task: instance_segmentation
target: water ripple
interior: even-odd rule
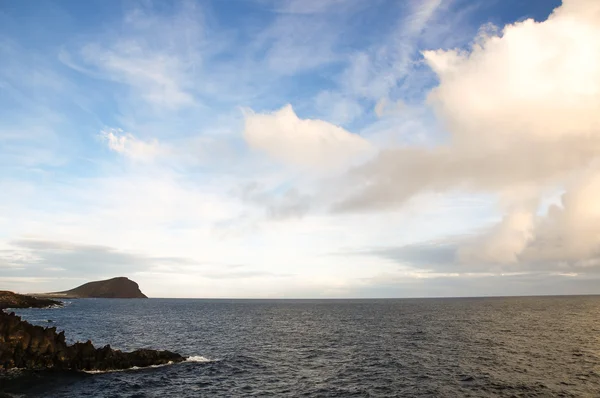
[[[0,391],[30,397],[65,397],[80,396],[103,397],[230,397],[234,396],[323,397],[600,397],[600,297],[553,297],[468,299],[287,301],[235,300],[74,300],[67,308],[48,310],[19,310],[25,319],[46,326],[48,318],[73,341],[92,339],[98,347],[109,343],[114,347],[125,350],[149,347],[177,351],[190,357],[189,361],[168,366],[98,374],[66,372],[9,372],[0,378]]]

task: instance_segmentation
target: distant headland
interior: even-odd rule
[[[30,295],[37,297],[54,298],[142,298],[147,298],[147,296],[141,292],[137,283],[125,277],[116,277],[111,279],[89,282],[70,290],[58,292],[46,293],[35,293]]]

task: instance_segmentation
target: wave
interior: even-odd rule
[[[61,303],[55,304],[45,307],[40,308],[30,307],[25,308],[17,307],[16,308],[10,307],[4,308],[5,312],[11,312],[20,311],[24,309],[46,310],[55,309],[61,309],[68,306],[72,304],[72,301],[67,301],[57,300]]]
[[[98,374],[119,372],[132,371],[145,369],[158,368],[176,364],[172,361],[167,362],[169,363],[156,365],[152,365],[145,367],[139,367],[135,366],[130,368],[124,369],[100,370],[83,370],[82,372],[90,374]],[[205,363],[217,361],[212,359],[201,356],[190,356],[183,362],[200,363]]]
[[[213,362],[217,360],[210,359],[202,356],[189,356],[186,360],[186,362],[195,362],[200,363]]]
[[[90,374],[99,374],[108,373],[121,372],[139,370],[143,369],[158,368],[168,366],[174,364],[173,360],[168,362],[168,363],[164,364],[145,366],[147,367],[142,367],[134,366],[130,368],[124,369],[99,370],[83,370],[82,372]]]
[[[42,323],[47,323],[51,324],[56,322],[55,321],[50,319],[36,319],[30,318],[32,319],[25,319],[23,316],[22,319],[28,322],[33,323],[31,322]]]

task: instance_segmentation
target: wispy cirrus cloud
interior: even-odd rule
[[[314,99],[316,107],[325,118],[341,123],[350,123],[364,113],[371,112],[377,102],[397,95],[398,87],[409,83],[405,79],[419,68],[418,46],[424,31],[436,29],[438,15],[448,10],[441,0],[407,2],[403,7],[397,4],[387,4],[390,13],[402,15],[395,26],[382,34],[384,39],[376,42],[366,49],[345,53],[343,71],[337,76],[334,88],[319,93]],[[332,101],[329,106],[322,106],[323,96],[331,97]],[[403,87],[404,96],[408,91],[407,87]]]
[[[61,51],[59,56],[63,63],[78,71],[91,77],[111,81],[122,85],[127,88],[132,100],[139,98],[154,108],[172,110],[196,105],[199,88],[195,81],[201,74],[204,57],[213,53],[207,46],[206,38],[208,30],[202,8],[193,2],[181,2],[165,14],[158,12],[155,4],[138,5],[126,11],[120,23],[110,25],[107,29],[91,38],[74,40],[72,44]]]
[[[275,1],[273,4],[277,12],[287,14],[317,14],[343,12],[347,12],[358,7],[364,7],[359,0],[290,0],[286,0],[282,1]]]
[[[128,85],[139,92],[144,100],[150,103],[169,108],[175,108],[194,104],[194,97],[186,91],[186,68],[182,65],[177,57],[164,54],[148,54],[145,49],[138,43],[132,42],[116,43],[111,49],[105,49],[96,45],[86,45],[81,51],[84,62],[93,65],[100,73],[103,78]]]

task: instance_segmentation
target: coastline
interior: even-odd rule
[[[108,345],[96,349],[90,339],[86,343],[78,342],[71,345],[66,344],[64,330],[57,334],[56,327],[45,327],[33,325],[23,320],[13,312],[8,313],[6,309],[17,308],[45,308],[63,305],[60,301],[18,294],[6,291],[0,291],[0,372],[16,368],[33,370],[54,369],[63,370],[96,371],[119,370],[182,362],[188,359],[175,352],[147,349],[140,349],[130,352],[124,352],[113,349]]]
[[[30,295],[25,295],[7,291],[0,291],[0,310],[3,310],[11,308],[45,308],[59,306],[63,306],[63,303],[59,301],[47,298],[41,298]]]

